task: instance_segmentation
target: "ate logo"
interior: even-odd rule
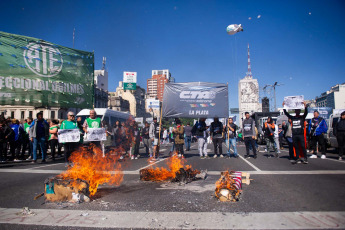
[[[93,121],[91,124],[92,128],[99,128],[99,123],[97,121]]]
[[[63,62],[62,55],[58,48],[54,47],[52,44],[46,43],[30,43],[27,47],[23,54],[25,63],[31,71],[38,75],[42,77],[52,77],[58,74],[62,70]]]

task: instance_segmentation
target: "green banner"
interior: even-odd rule
[[[124,83],[124,90],[136,90],[136,83]]]
[[[35,38],[0,32],[0,105],[25,105],[39,107],[87,108],[91,108],[93,103],[94,65],[94,56],[92,52],[82,51],[65,47]]]

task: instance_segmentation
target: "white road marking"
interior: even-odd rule
[[[135,171],[137,171],[138,172],[143,169],[150,167],[160,162],[167,160],[169,158],[166,158],[162,159],[153,163],[151,163],[148,165],[141,168]]]
[[[37,215],[27,216],[20,215],[21,209],[17,209],[9,208],[10,209],[0,208],[0,223],[7,224],[71,227],[76,227],[111,228],[123,229],[128,228],[157,229],[250,229],[345,229],[345,212],[336,212],[332,211],[324,212],[249,212],[251,213],[217,212],[121,212],[101,211],[79,210],[34,209],[31,210]]]
[[[239,157],[253,168],[257,171],[262,171],[260,169],[246,159],[240,155],[239,156]]]
[[[319,159],[322,160],[328,160],[337,162],[341,163],[345,163],[344,159],[343,161],[340,161],[335,159],[327,158],[325,159]]]
[[[345,170],[322,170],[300,171],[260,171],[244,171],[238,170],[238,171],[251,173],[249,174],[254,175],[341,175],[345,174]],[[65,170],[33,170],[29,171],[26,169],[9,169],[5,168],[7,169],[0,169],[0,173],[15,173],[36,174],[59,174],[63,172],[65,172]],[[130,171],[123,171],[121,172],[125,175],[139,175],[139,170],[143,169],[148,167],[152,165],[148,165],[138,170]],[[220,175],[221,171],[207,171],[208,175]],[[153,165],[162,161],[166,160],[167,158],[154,163]],[[115,171],[111,171],[111,173],[120,173],[116,171]]]
[[[55,163],[57,164],[52,164],[35,167],[30,168],[26,169],[29,170],[34,169],[47,167],[52,166],[63,164],[66,164],[64,163]]]

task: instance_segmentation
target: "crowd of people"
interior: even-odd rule
[[[242,127],[238,127],[230,116],[223,125],[216,116],[210,125],[206,126],[206,118],[201,118],[192,126],[188,123],[184,125],[180,119],[175,119],[175,125],[169,129],[165,127],[161,130],[156,117],[151,124],[147,123],[141,129],[134,120],[122,121],[116,121],[113,127],[101,121],[94,110],[90,110],[90,116],[83,123],[79,116],[76,120],[74,112],[67,113],[68,117],[65,121],[52,120],[48,121],[44,119],[42,113],[37,113],[36,119],[28,118],[22,123],[14,119],[0,117],[0,162],[30,160],[36,164],[39,155],[42,163],[46,162],[48,147],[51,154],[50,158],[54,160],[58,157],[62,157],[62,146],[64,150],[65,163],[68,164],[71,153],[84,144],[84,139],[88,134],[88,128],[105,128],[107,140],[103,141],[91,141],[94,145],[102,147],[106,150],[112,148],[121,149],[121,159],[127,156],[133,160],[139,158],[139,146],[142,141],[145,154],[153,161],[159,160],[159,146],[163,144],[172,143],[170,154],[176,152],[181,159],[185,158],[185,152],[190,151],[192,140],[197,141],[200,159],[210,158],[207,149],[208,144],[213,143],[214,149],[213,158],[223,158],[223,141],[226,145],[226,157],[238,158],[237,141],[244,142],[246,149],[245,158],[249,158],[250,151],[254,152],[252,158],[257,159],[257,152],[260,152],[257,142],[258,132],[254,119],[246,111]],[[297,108],[293,116],[284,109],[284,113],[288,117],[288,121],[284,121],[278,125],[274,123],[272,117],[268,117],[262,128],[262,133],[266,143],[265,151],[268,157],[274,156],[279,157],[280,151],[283,147],[283,141],[287,143],[289,154],[289,158],[292,164],[301,163],[308,164],[307,148],[312,152],[310,158],[317,158],[317,142],[321,152],[321,159],[326,159],[326,142],[323,134],[327,132],[328,127],[324,119],[320,117],[318,111],[314,111],[314,116],[309,123],[305,122],[308,111],[306,104],[303,116]],[[334,134],[338,139],[339,160],[341,160],[344,152],[345,134],[345,112],[343,112],[339,121],[334,128]],[[59,130],[78,129],[80,133],[80,141],[62,143],[58,141]]]

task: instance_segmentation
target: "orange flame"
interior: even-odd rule
[[[68,168],[68,170],[60,175],[64,179],[70,179],[74,180],[79,179],[87,181],[89,183],[89,187],[90,195],[93,196],[97,192],[98,186],[102,184],[119,185],[123,182],[123,173],[121,169],[121,165],[118,161],[120,156],[113,151],[107,152],[104,158],[101,148],[94,147],[93,152],[89,150],[78,150],[72,153],[71,157],[69,158],[72,163],[72,166]]]
[[[170,180],[176,177],[176,173],[181,169],[179,168],[183,168],[186,170],[193,168],[189,165],[184,165],[186,160],[178,158],[177,154],[173,154],[168,160],[167,163],[168,169],[163,167],[157,168],[152,168],[152,167],[146,170],[148,174],[145,174],[145,180],[156,181],[163,181]]]
[[[227,189],[234,194],[234,197],[239,195],[241,191],[236,188],[235,185],[235,181],[233,177],[232,177],[228,171],[225,171],[221,176],[221,177],[215,184],[216,187],[215,192],[216,197],[220,198],[219,197],[219,194],[221,189]]]

